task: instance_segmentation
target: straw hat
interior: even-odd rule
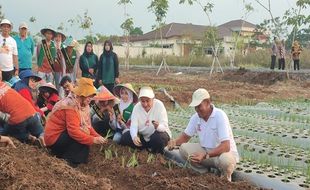
[[[189,106],[191,107],[195,107],[199,105],[200,105],[203,100],[211,98],[210,97],[210,96],[207,90],[202,88],[197,89],[193,94],[192,97],[192,101]]]
[[[55,31],[49,28],[45,28],[41,29],[41,34],[44,35],[46,35],[44,34],[48,31],[52,32],[54,38],[56,34],[56,32]]]
[[[77,80],[77,86],[73,88],[72,92],[76,95],[79,96],[88,97],[96,94],[96,89],[93,84],[93,80],[89,78],[85,78],[83,77]]]
[[[97,95],[92,99],[96,100],[101,101],[118,100],[117,99],[106,87],[102,86],[97,90],[99,91]]]
[[[56,32],[56,36],[59,35],[63,36],[62,37],[62,41],[63,43],[66,39],[66,38],[65,34],[64,34],[60,32]]]
[[[133,93],[133,103],[137,103],[138,102],[138,98],[137,94],[134,89],[132,85],[130,83],[126,83],[124,84],[120,84],[116,85],[113,89],[114,94],[119,98],[120,98],[120,90],[123,88],[125,88],[129,90]]]
[[[49,82],[50,83],[44,83],[40,85],[39,90],[43,89],[45,89],[43,88],[48,89],[52,91],[57,94],[58,94],[58,92],[56,88],[53,84]]]

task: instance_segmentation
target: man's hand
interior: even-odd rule
[[[89,71],[89,74],[90,72],[93,76],[94,72],[94,69],[90,68],[88,71]]]
[[[169,141],[167,145],[168,150],[173,150],[176,146],[176,141],[177,140],[173,139]]]
[[[195,163],[200,163],[204,160],[210,157],[208,156],[207,152],[197,152],[190,155],[190,157],[191,161]]]
[[[109,141],[101,136],[98,137],[95,137],[93,141],[95,145],[96,144],[105,144]]]
[[[142,145],[140,138],[137,136],[133,139],[133,142],[136,146],[141,147]]]
[[[99,86],[102,86],[103,85],[102,80],[99,80],[98,82]]]
[[[153,119],[152,123],[155,129],[157,129],[159,125],[159,122],[158,121],[154,121]]]
[[[19,70],[17,69],[15,69],[14,74],[16,76],[20,75],[19,74]]]
[[[7,144],[6,145],[6,146],[10,146],[14,148],[16,148],[16,147],[13,142],[9,137],[5,136],[1,136],[0,138],[1,138],[0,142],[3,143]]]
[[[115,82],[116,84],[120,84],[120,79],[119,78],[115,78]]]

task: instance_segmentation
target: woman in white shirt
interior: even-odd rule
[[[168,118],[166,110],[164,105],[159,99],[155,99],[155,95],[151,87],[141,87],[139,95],[139,103],[136,104],[133,110],[131,117],[131,122],[130,131],[123,133],[120,144],[129,146],[133,148],[146,149],[153,153],[163,153],[164,148],[167,144],[171,137],[171,132],[168,126]]]

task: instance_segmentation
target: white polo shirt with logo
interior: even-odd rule
[[[213,149],[219,146],[221,142],[228,140],[230,141],[230,151],[235,157],[237,162],[239,162],[239,156],[236,145],[233,135],[229,120],[226,114],[223,110],[219,109],[213,105],[213,110],[207,122],[199,116],[196,112],[191,118],[189,122],[187,127],[184,132],[189,136],[192,137],[197,134],[199,139],[200,144],[203,148],[208,149]]]
[[[1,34],[0,36],[0,69],[3,71],[10,71],[14,70],[13,59],[13,55],[18,55],[17,45],[15,40],[10,36],[8,38],[4,38]]]

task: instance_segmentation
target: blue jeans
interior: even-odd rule
[[[120,143],[122,135],[122,132],[116,132],[115,134],[114,132],[113,141],[116,142],[118,145]]]
[[[40,119],[40,115],[39,117],[38,113],[28,118],[22,122],[16,125],[6,124],[4,129],[5,133],[6,134],[14,137],[18,139],[19,141],[24,142],[28,142],[29,137],[29,133],[30,134],[38,138],[39,137],[43,135],[43,128]]]

